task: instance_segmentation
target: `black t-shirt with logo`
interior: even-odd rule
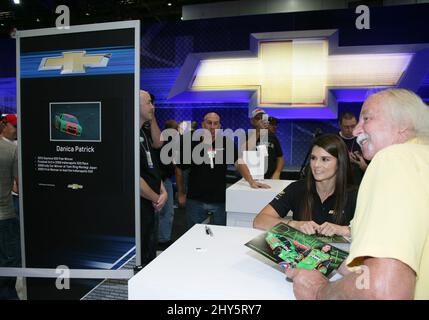
[[[160,194],[161,181],[161,177],[159,168],[158,157],[155,150],[152,147],[152,141],[150,131],[150,129],[142,128],[140,131],[140,175],[155,193]],[[150,158],[149,160],[146,151],[150,152]],[[142,198],[143,199],[149,201],[149,200]]]
[[[267,171],[264,176],[265,179],[271,179],[272,176],[275,171],[277,164],[277,158],[283,156],[283,154],[280,143],[278,139],[274,134],[270,133],[268,135],[267,147],[268,155],[268,162]],[[257,146],[261,144],[260,139],[258,139],[256,144]]]
[[[300,180],[290,184],[271,201],[270,205],[276,210],[280,217],[285,217],[290,209],[293,214],[293,220],[302,221],[303,219],[301,212],[303,211],[305,190],[305,180]],[[335,223],[335,218],[334,211],[336,199],[335,194],[331,195],[322,203],[318,195],[314,184],[313,183],[312,191],[314,195],[312,218],[313,221],[320,225],[325,222]],[[352,187],[347,192],[347,199],[343,214],[344,214],[344,221],[343,225],[349,225],[354,215],[356,205],[357,193],[357,189]]]
[[[233,165],[238,158],[238,152],[232,140],[226,137],[218,136],[211,146],[198,141],[192,141],[191,146],[192,153],[200,154],[202,163],[196,163],[194,157],[188,157],[191,163],[185,163],[183,155],[183,139],[181,147],[182,152],[180,164],[176,165],[183,170],[190,168],[189,177],[187,198],[209,203],[220,203],[225,202],[226,180],[227,169],[228,165]],[[209,154],[213,155],[213,168],[211,167]],[[222,139],[220,146],[215,145],[218,139]]]

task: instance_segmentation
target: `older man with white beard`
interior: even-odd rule
[[[346,261],[349,271],[345,267],[344,277],[336,282],[330,282],[319,272],[300,269],[288,269],[285,274],[294,281],[294,293],[298,299],[429,299],[429,109],[419,97],[412,92],[402,89],[389,89],[370,96],[364,103],[358,125],[353,132],[362,148],[363,156],[371,162],[360,185],[355,215],[351,224],[352,242],[349,255]]]

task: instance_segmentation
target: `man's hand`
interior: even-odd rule
[[[269,185],[259,182],[252,180],[254,181],[249,182],[250,187],[253,188],[257,189],[259,188],[268,189],[272,188]]]
[[[161,193],[157,201],[152,203],[154,208],[156,212],[160,212],[164,206],[168,198],[168,196],[167,192],[161,192]]]
[[[18,182],[17,184],[17,179],[14,179],[14,181],[12,191],[16,193],[17,194],[19,193]]]
[[[180,208],[184,208],[186,205],[186,194],[182,193],[178,193],[178,203]]]
[[[280,172],[276,172],[272,175],[271,179],[278,180],[280,179]]]
[[[326,222],[321,225],[320,226],[318,232],[323,235],[326,236],[330,236],[337,235],[349,237],[350,235],[350,228],[347,226],[342,226],[335,224],[327,222]]]
[[[322,275],[319,271],[312,270],[308,270],[297,268],[292,268],[285,271],[286,276],[293,281],[293,288],[296,299],[301,300],[315,300],[318,298],[318,294],[322,287],[328,283],[328,279]]]
[[[350,161],[358,165],[362,171],[365,171],[368,165],[363,157],[360,152],[356,151],[354,152],[349,152]]]
[[[156,118],[156,110],[157,108],[156,107],[151,110],[152,116],[151,123],[157,123]]]
[[[338,273],[342,275],[343,277],[348,275],[352,273],[347,267],[347,264],[345,260],[343,262],[338,269]]]

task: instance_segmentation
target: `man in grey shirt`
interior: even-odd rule
[[[3,132],[0,136],[0,267],[19,267],[20,263],[20,254],[19,225],[16,216],[11,193],[14,181],[18,176],[18,161],[17,146],[11,142],[16,136],[16,128],[17,124],[15,115],[7,115],[0,123],[3,128]],[[7,299],[18,299],[15,287],[16,278],[6,277],[0,277],[0,300]]]

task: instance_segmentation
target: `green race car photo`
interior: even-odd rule
[[[56,129],[67,134],[75,136],[81,136],[82,132],[82,127],[79,123],[78,119],[74,116],[70,114],[65,113],[61,113],[56,115],[55,114],[55,118],[54,125]]]

